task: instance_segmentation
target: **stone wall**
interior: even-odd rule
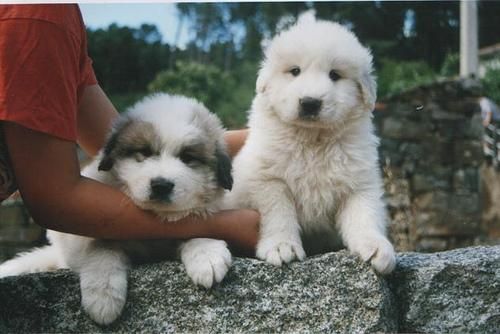
[[[443,253],[427,254],[406,253],[398,254],[398,264],[393,274],[386,278],[376,275],[369,265],[344,251],[317,256],[282,267],[276,267],[257,260],[237,258],[223,283],[210,290],[195,287],[188,278],[182,264],[175,262],[166,262],[141,266],[133,269],[130,274],[128,299],[121,317],[110,326],[100,327],[93,323],[81,309],[78,278],[68,271],[0,278],[0,333],[136,333],[340,333],[497,333],[500,326],[500,246],[462,249]]]
[[[381,138],[380,153],[385,179],[388,207],[392,219],[391,234],[398,250],[436,251],[490,242],[498,242],[500,233],[499,225],[500,215],[494,216],[487,221],[483,220],[484,203],[500,204],[499,189],[486,192],[481,182],[485,170],[489,171],[491,180],[500,180],[500,174],[482,166],[483,162],[481,141],[483,130],[475,96],[479,88],[476,82],[469,80],[439,82],[431,85],[419,87],[384,101],[384,107],[375,112],[375,123]]]

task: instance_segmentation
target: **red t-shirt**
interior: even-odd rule
[[[45,4],[47,5],[0,5],[0,120],[12,121],[29,128],[68,140],[76,141],[76,116],[80,94],[86,85],[96,84],[96,80],[87,51],[86,32],[78,5]]]
[[[74,4],[46,4],[44,5],[0,5],[0,121],[14,122],[27,128],[48,134],[65,140],[76,141],[77,135],[77,111],[80,97],[84,87],[97,83],[87,51],[86,32],[78,5]],[[7,174],[1,160],[7,165],[8,158],[1,142],[0,145],[0,202],[2,198],[2,176]]]

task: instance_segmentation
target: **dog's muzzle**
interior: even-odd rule
[[[309,120],[313,120],[317,118],[319,114],[322,104],[322,100],[310,97],[305,97],[300,99],[299,100],[299,117],[300,119]]]
[[[158,177],[151,180],[150,185],[151,191],[150,195],[150,199],[163,202],[171,202],[171,196],[173,192],[175,185],[174,183],[162,177]]]

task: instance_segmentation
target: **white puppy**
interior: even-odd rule
[[[147,98],[133,107],[127,114],[119,119],[106,145],[93,162],[81,174],[123,190],[138,206],[154,212],[163,219],[177,220],[190,214],[206,215],[218,209],[224,190],[232,187],[231,162],[226,153],[222,127],[219,119],[198,102],[184,97],[162,94]],[[50,245],[6,262],[0,266],[0,277],[67,267],[79,273],[83,306],[92,319],[101,324],[111,323],[119,316],[126,300],[127,286],[127,269],[129,260],[143,261],[174,256],[178,250],[187,272],[194,282],[207,288],[222,280],[231,265],[231,255],[224,241],[198,238],[183,243],[171,241],[106,241],[49,231]]]
[[[391,272],[395,265],[394,249],[386,236],[386,217],[377,151],[378,140],[375,135],[371,119],[376,97],[376,85],[372,74],[372,57],[369,51],[361,45],[353,33],[336,23],[316,20],[310,11],[300,17],[298,23],[274,38],[267,47],[256,85],[257,94],[253,101],[249,117],[250,134],[244,146],[233,162],[235,187],[225,200],[228,207],[250,207],[259,210],[261,217],[260,240],[257,247],[257,257],[275,265],[303,259],[308,254],[337,249],[344,244],[351,251],[372,264],[376,271],[385,274]]]

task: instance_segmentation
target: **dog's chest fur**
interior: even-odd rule
[[[332,222],[336,212],[342,200],[352,189],[352,184],[348,181],[352,178],[347,168],[349,158],[342,149],[341,145],[337,144],[326,134],[320,134],[315,138],[304,139],[297,136],[294,141],[285,140],[282,144],[280,140],[274,140],[275,147],[267,152],[263,162],[270,173],[277,177],[281,177],[287,185],[293,197],[296,207],[300,224],[306,227],[311,224],[317,225]],[[273,152],[280,152],[280,159],[275,159]]]

